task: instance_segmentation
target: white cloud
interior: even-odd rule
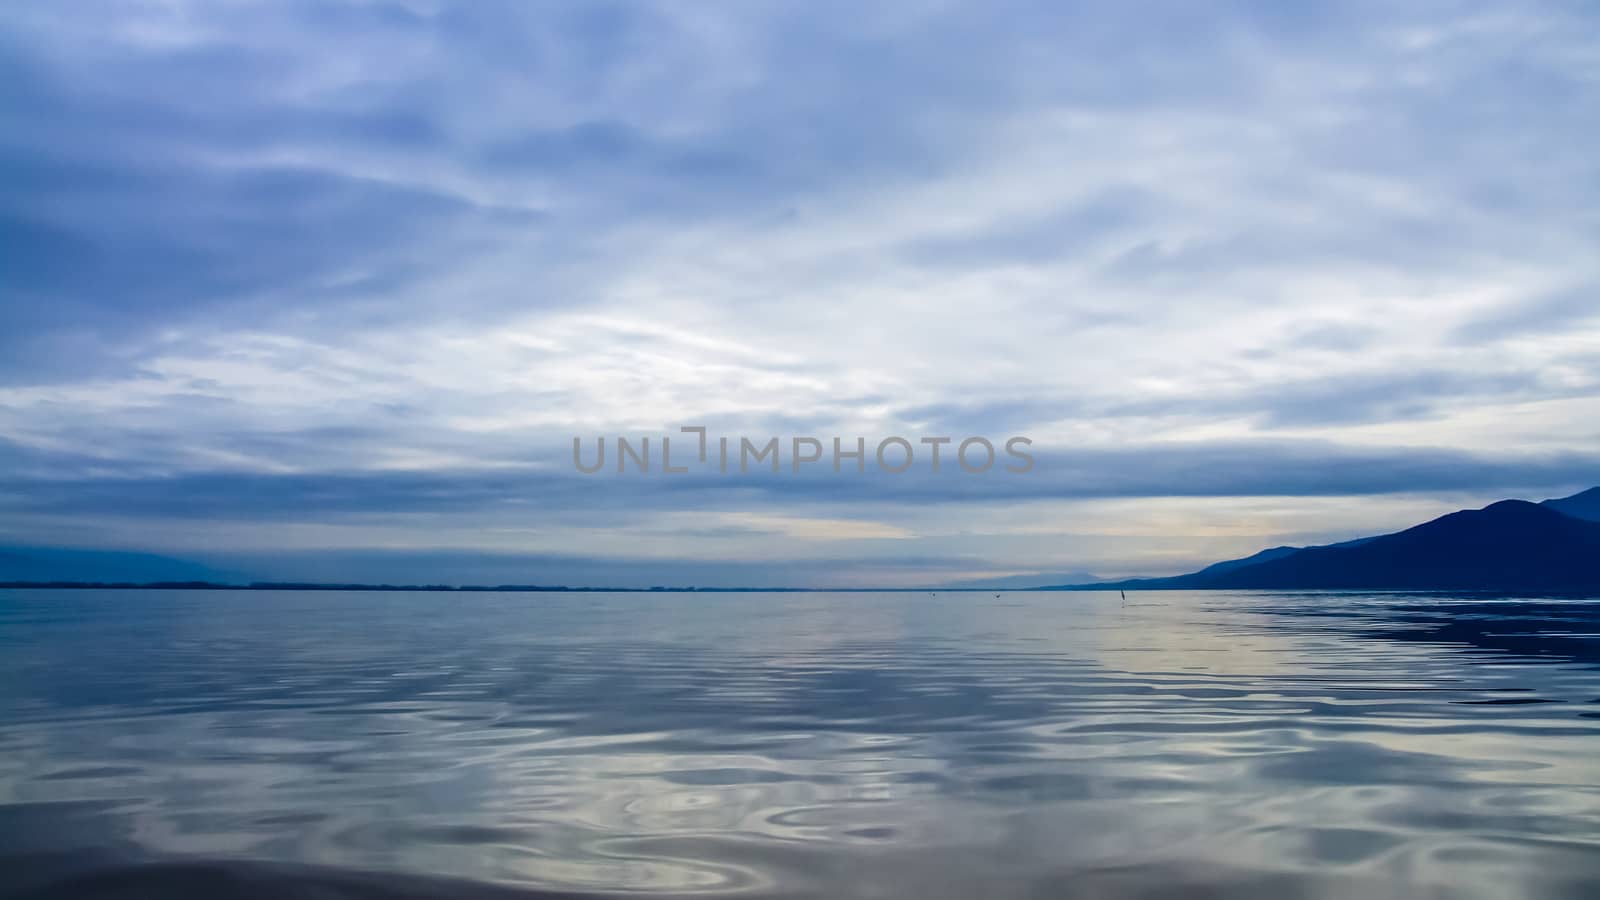
[[[31,460],[18,478],[58,467],[102,477],[550,472],[575,434],[654,433],[697,421],[751,434],[878,435],[934,427],[1001,437],[1024,432],[1052,451],[1141,449],[1294,440],[1507,459],[1588,452],[1600,406],[1599,324],[1583,304],[1599,283],[1594,157],[1600,54],[1582,10],[1529,3],[1487,14],[1453,7],[1166,11],[1168,17],[1017,4],[978,15],[964,7],[699,9],[641,4],[616,10],[444,4],[385,20],[364,7],[178,4],[82,12],[13,9],[0,22],[17,89],[0,109],[8,128],[0,156],[9,191],[0,224],[27,255],[0,299],[0,438]],[[563,538],[545,532],[530,548],[625,556],[643,553],[632,529],[714,510],[723,531],[649,546],[703,560],[789,553],[782,541],[888,540],[896,554],[956,550],[960,535],[929,528],[930,517],[971,518],[1001,497],[943,497],[937,513],[783,491],[731,511],[723,497],[687,490]],[[1138,528],[1139,510],[1174,509],[1140,550],[1074,534],[1039,543],[1036,523],[992,521],[976,555],[1059,568],[1205,556],[1218,517],[1255,509],[1248,541],[1329,532],[1254,507],[1138,499],[1098,512],[1103,536]],[[396,506],[389,526],[309,507],[298,526],[348,546],[391,546],[395,529],[418,528],[404,545],[499,548],[503,511],[460,515],[439,538]],[[114,541],[152,534],[135,521],[84,512],[83,528]],[[550,495],[540,515],[569,523],[584,501]],[[43,489],[8,487],[23,509]]]

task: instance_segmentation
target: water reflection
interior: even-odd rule
[[[754,896],[1417,896],[1591,896],[1600,879],[1600,670],[1595,653],[1600,605],[1588,600],[1254,593],[1050,594],[532,595],[0,592],[0,836],[34,888],[97,875],[95,867],[160,862],[69,891],[115,897],[138,877],[173,886],[222,878],[272,897],[312,883],[355,896],[461,896],[467,882],[421,883],[413,875],[470,880],[472,890],[617,891]]]

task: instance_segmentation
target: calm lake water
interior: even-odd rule
[[[89,591],[0,591],[0,894],[43,897],[224,896],[497,897],[604,894],[914,898],[1165,898],[1600,897],[1600,601],[1403,595],[1227,593],[1069,594],[507,594]]]

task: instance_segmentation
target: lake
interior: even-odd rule
[[[1241,592],[1066,593],[438,593],[7,590],[0,605],[0,895],[35,897],[402,897],[656,896],[946,898],[1600,897],[1600,601],[1556,598]]]

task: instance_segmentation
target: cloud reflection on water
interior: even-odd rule
[[[1381,896],[1434,887],[1448,896],[1550,896],[1600,876],[1600,765],[1593,752],[1600,678],[1591,662],[1413,639],[1431,598],[1260,594],[1115,594],[483,595],[8,592],[0,596],[0,815],[39,852],[93,848],[134,858],[265,861],[462,878],[531,888],[789,896],[1028,896],[1076,887],[1097,896],[1178,896],[1213,888],[1235,896]],[[1595,605],[1568,607],[1567,632],[1582,630]],[[1485,705],[1509,697],[1548,702]]]

